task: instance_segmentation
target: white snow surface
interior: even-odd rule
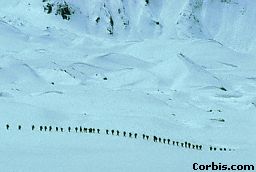
[[[0,170],[6,172],[26,172],[45,171],[62,172],[75,171],[110,172],[114,171],[185,172],[193,171],[192,167],[193,163],[209,164],[213,162],[225,164],[255,164],[256,150],[255,124],[256,120],[256,90],[255,21],[255,2],[251,0],[188,0],[149,0],[149,5],[143,0],[96,0],[66,1],[75,11],[68,20],[63,20],[61,16],[44,13],[44,2],[28,0],[0,1],[0,164]],[[201,151],[146,141],[140,137],[143,133],[173,140],[186,141],[204,145]],[[105,128],[139,133],[139,139],[105,135]],[[79,126],[101,128],[101,134],[86,134],[66,131],[68,126],[74,127]],[[64,132],[39,132],[39,125],[64,127]],[[232,148],[233,152],[209,151],[209,146]],[[110,15],[114,20],[113,35],[108,33]],[[98,16],[102,19],[98,23],[94,23]],[[33,124],[37,127],[35,131],[30,130]],[[10,125],[9,131],[6,130],[6,124]],[[129,22],[126,28],[122,22]],[[16,129],[18,125],[22,126],[21,130]],[[63,2],[55,0],[50,2]]]

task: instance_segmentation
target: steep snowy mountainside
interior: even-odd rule
[[[45,0],[41,1],[23,0],[13,0],[6,2],[0,2],[0,21],[6,22],[19,29],[24,30],[27,28],[35,28],[39,27],[42,31],[43,28],[54,27],[68,29],[69,31],[85,33],[94,35],[116,37],[124,39],[133,39],[152,38],[160,36],[166,37],[193,38],[202,38],[215,40],[232,48],[246,52],[254,52],[255,46],[255,13],[254,6],[256,5],[254,1],[248,0],[182,0],[178,1],[172,0],[94,0],[87,1],[59,0]]]

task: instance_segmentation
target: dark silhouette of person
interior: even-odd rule
[[[179,146],[179,142],[177,141],[176,140],[176,145]]]
[[[68,132],[72,131],[71,130],[71,127],[68,127]]]
[[[199,148],[199,150],[202,150],[202,145],[200,145]]]
[[[84,132],[87,133],[87,128],[84,128]]]
[[[187,142],[185,140],[185,148],[187,148]]]
[[[44,130],[46,131],[47,130],[47,126],[44,126]]]
[[[195,149],[195,145],[192,145],[192,149]]]
[[[61,132],[63,132],[65,130],[62,128],[60,128]]]
[[[141,135],[143,136],[143,139],[145,139],[145,134]]]
[[[184,147],[184,143],[181,143],[181,147]]]
[[[166,140],[167,139],[163,139],[163,143],[165,144]]]
[[[153,138],[154,143],[155,142],[159,141],[158,140],[158,139],[155,135]]]
[[[43,129],[43,126],[40,126],[40,131],[44,130]]]
[[[92,133],[92,128],[89,128],[89,133]]]
[[[53,130],[52,129],[52,126],[49,126],[49,131]]]
[[[93,127],[92,132],[95,133],[95,128],[94,129]]]
[[[177,142],[173,141],[173,145],[175,145],[175,143]]]
[[[196,147],[197,151],[199,147],[198,146],[197,144]]]
[[[222,150],[226,151],[226,148],[225,148]]]
[[[78,127],[75,127],[76,134],[78,131]]]
[[[222,148],[221,148],[218,150],[222,151]]]
[[[56,131],[58,132],[58,127],[56,127]]]
[[[149,140],[149,136],[147,134],[146,139]]]
[[[124,130],[123,134],[125,138],[126,136],[126,132]]]
[[[170,139],[167,139],[168,145],[170,144]]]
[[[159,139],[158,139],[161,144],[161,138],[159,136]]]
[[[111,130],[112,135],[114,135],[114,130]]]
[[[132,133],[129,133],[129,137],[131,138],[132,137]]]
[[[108,135],[109,134],[109,130],[107,128],[106,130],[106,134]]]
[[[215,152],[217,149],[216,147],[213,148]]]
[[[120,133],[118,129],[117,131],[117,135],[118,137]]]
[[[32,130],[36,129],[35,128],[34,124],[33,126],[32,124]]]
[[[192,147],[191,146],[191,143],[188,143],[188,148]]]
[[[80,132],[83,132],[83,128],[80,126],[79,130],[80,128]]]
[[[18,130],[21,130],[21,125],[19,125],[18,128]]]
[[[134,134],[135,140],[137,137],[137,133]]]
[[[100,134],[100,129],[97,129],[97,133]]]
[[[210,149],[211,152],[213,149],[213,147],[211,145],[209,149]]]
[[[9,126],[10,127],[8,123],[6,126],[7,130],[9,130]]]
[[[232,151],[232,149],[229,149],[229,151]]]

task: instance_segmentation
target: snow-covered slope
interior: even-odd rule
[[[253,54],[255,50],[254,22],[255,18],[253,7],[255,3],[248,0],[147,0],[106,0],[74,1],[46,0],[42,1],[22,0],[0,1],[0,138],[1,142],[0,147],[0,167],[5,171],[130,171],[192,171],[193,162],[205,163],[218,162],[232,164],[251,163],[255,160],[256,142],[255,136],[256,88],[256,58]],[[130,139],[102,134],[89,135],[73,132],[40,132],[38,126],[61,126],[65,128],[79,126],[125,131],[131,131],[150,134],[151,139],[148,143],[141,139]],[[155,143],[151,140],[153,135],[204,145],[202,151]],[[210,146],[221,148],[229,148],[236,151],[209,151]],[[36,131],[31,131],[31,125],[37,125]],[[22,126],[21,131],[17,130],[18,125]],[[11,127],[7,132],[6,123]]]

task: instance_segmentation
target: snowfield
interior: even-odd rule
[[[11,0],[0,2],[0,146],[0,170],[6,172],[28,172],[51,171],[56,172],[75,171],[110,172],[119,171],[186,172],[193,171],[192,163],[207,164],[212,162],[227,164],[256,164],[256,126],[256,58],[255,54],[254,2],[247,0],[205,0],[183,0],[178,2],[171,0],[133,0],[116,0],[106,1],[96,0],[75,2],[71,0],[65,1],[72,12],[65,21],[61,15],[55,13],[62,1],[51,1]],[[106,129],[138,133],[138,138],[106,134]],[[74,128],[80,126],[90,128],[100,128],[100,134],[94,133],[75,132]],[[39,126],[63,127],[65,132],[40,131]],[[201,150],[181,147],[181,142],[188,142],[204,146]],[[170,145],[152,141],[154,136],[171,139]],[[44,8],[48,3],[53,5],[53,12],[49,13]],[[150,135],[149,140],[142,139],[142,134]],[[179,146],[173,145],[171,141],[179,141]],[[211,151],[210,146],[217,147],[217,151]],[[232,149],[230,151],[221,151],[220,148]],[[72,127],[72,132],[67,131],[68,126]],[[18,131],[18,125],[23,127]],[[36,126],[32,132],[32,125]],[[5,128],[8,123],[9,129]]]

